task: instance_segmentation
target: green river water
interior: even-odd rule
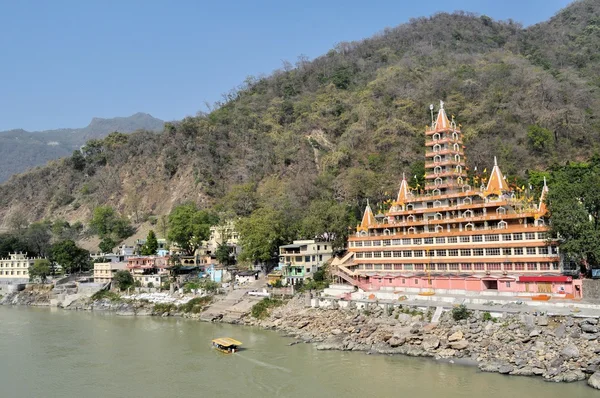
[[[181,319],[148,317],[121,317],[109,314],[30,308],[0,307],[0,397],[249,397],[448,397],[503,397],[552,398],[600,396],[599,392],[582,383],[568,384],[547,383],[539,379],[482,373],[471,367],[439,363],[429,359],[384,356],[359,353],[318,351],[310,344],[287,345],[292,341],[273,332],[233,325],[203,323]],[[233,355],[221,354],[210,347],[210,339],[220,336],[233,337],[243,342],[245,349]]]

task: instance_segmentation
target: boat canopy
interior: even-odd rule
[[[242,345],[242,342],[236,340],[231,338],[225,337],[221,338],[213,339],[212,342],[220,346],[225,347],[238,346]]]

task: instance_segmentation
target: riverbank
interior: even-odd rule
[[[522,314],[516,315],[507,314],[496,320],[487,312],[471,311],[465,314],[465,319],[455,320],[451,311],[444,312],[437,323],[431,323],[432,311],[425,312],[406,306],[385,309],[373,302],[363,309],[349,308],[306,308],[306,299],[297,295],[284,305],[272,309],[265,319],[255,319],[248,314],[230,323],[234,323],[274,330],[295,338],[299,342],[315,343],[317,350],[359,351],[376,354],[428,357],[447,362],[476,365],[481,371],[520,376],[536,376],[552,382],[572,382],[586,380],[590,386],[600,389],[600,328],[597,318],[578,318],[571,316],[550,316]],[[146,300],[125,300],[106,297],[100,299],[82,298],[69,303],[64,309],[71,310],[112,312],[122,316],[177,316],[202,320],[201,315],[212,299],[202,299],[187,306],[150,302]],[[15,305],[49,306],[48,293],[43,291],[25,291],[2,298],[0,304]]]
[[[301,341],[315,343],[318,350],[362,351],[372,353],[393,355],[398,354],[419,357],[429,357],[441,360],[477,365],[480,370],[518,376],[537,376],[552,382],[573,382],[587,379],[590,386],[600,389],[600,348],[598,318],[576,318],[569,316],[554,317],[527,315],[507,315],[497,320],[485,312],[470,311],[464,320],[454,320],[451,310],[442,314],[438,324],[429,323],[433,313],[423,313],[406,306],[385,310],[374,303],[365,309],[331,309],[305,308],[302,298],[295,298],[282,307],[274,308],[269,317],[263,320],[245,319],[246,324],[280,331]]]

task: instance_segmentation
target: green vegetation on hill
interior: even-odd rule
[[[368,197],[376,205],[395,195],[402,171],[420,179],[423,173],[424,126],[430,122],[429,104],[444,99],[447,111],[462,125],[469,166],[490,169],[495,154],[506,177],[523,185],[528,178],[538,191],[541,186],[540,171],[568,160],[586,161],[600,145],[600,84],[597,65],[599,42],[600,3],[586,0],[570,5],[549,21],[526,29],[511,21],[505,22],[459,12],[419,18],[360,42],[342,43],[312,62],[302,58],[265,78],[249,78],[211,112],[166,125],[163,133],[138,132],[119,139],[95,140],[72,157],[17,177],[0,187],[0,217],[5,219],[12,210],[26,211],[31,221],[50,216],[57,211],[88,216],[94,207],[108,204],[132,219],[169,213],[175,205],[190,201],[229,217],[240,218],[238,226],[243,232],[244,258],[260,262],[275,255],[276,245],[297,237],[311,238],[324,233],[334,233],[338,246],[360,215]],[[272,236],[262,230],[277,231]]]

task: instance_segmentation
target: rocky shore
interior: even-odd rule
[[[488,313],[470,312],[467,318],[456,321],[450,311],[444,313],[437,324],[430,323],[431,313],[421,313],[409,307],[398,307],[386,311],[374,304],[364,309],[330,309],[304,308],[302,299],[293,299],[287,305],[273,309],[269,317],[263,320],[246,319],[246,324],[280,331],[295,338],[299,341],[315,343],[318,350],[362,351],[380,354],[398,354],[477,364],[479,370],[517,376],[537,376],[553,382],[573,382],[587,379],[590,386],[600,389],[600,327],[596,318],[551,317],[527,315],[507,315],[498,319],[492,318]]]
[[[409,306],[398,306],[387,310],[373,303],[365,308],[330,309],[305,308],[305,298],[297,296],[282,306],[271,309],[269,316],[261,320],[253,318],[249,314],[234,323],[275,330],[295,338],[294,344],[299,342],[314,343],[318,350],[362,351],[367,353],[392,355],[396,354],[471,364],[476,365],[481,371],[520,376],[534,376],[555,382],[571,382],[587,380],[588,385],[600,390],[600,326],[597,318],[578,318],[570,316],[521,315],[508,315],[495,319],[488,313],[470,311],[465,319],[455,320],[451,311],[443,313],[438,323],[431,323],[432,312],[423,313]],[[142,300],[118,300],[81,298],[62,308],[69,310],[96,311],[107,311],[123,316],[178,316],[200,320],[202,310],[206,304],[186,310],[178,306],[155,304]],[[50,292],[37,290],[8,295],[0,300],[2,305],[19,305],[48,306]]]

